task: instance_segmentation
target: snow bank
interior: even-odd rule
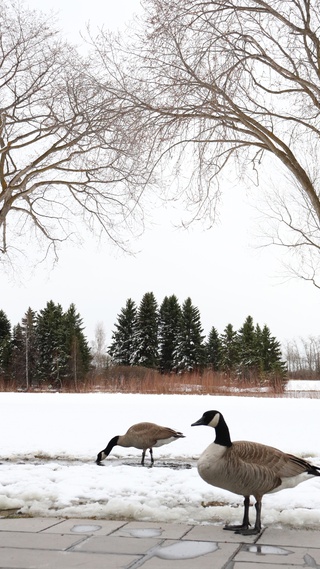
[[[307,458],[320,466],[320,402],[316,399],[265,398],[193,395],[68,394],[32,394],[0,393],[0,430],[2,434],[0,446],[0,509],[20,509],[21,513],[29,515],[143,520],[168,522],[203,523],[237,522],[242,520],[242,497],[207,485],[199,476],[195,465],[197,457],[212,440],[214,434],[212,429],[204,427],[192,428],[191,423],[197,420],[205,410],[218,409],[224,414],[234,440],[246,439],[258,441]],[[289,526],[320,528],[320,479],[313,479],[295,488],[263,497],[263,525],[278,524]],[[94,463],[97,454],[113,436],[124,433],[130,425],[142,421],[151,421],[183,431],[186,437],[168,445],[154,449],[155,465],[153,469],[140,467],[141,450],[115,447],[102,468]]]

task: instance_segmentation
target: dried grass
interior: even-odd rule
[[[289,392],[285,391],[287,381],[280,377],[260,376],[251,376],[248,380],[240,379],[236,375],[213,371],[207,369],[197,373],[167,374],[162,374],[158,371],[142,367],[116,366],[105,369],[100,375],[95,371],[90,372],[85,379],[76,383],[70,382],[61,386],[42,383],[38,385],[32,385],[28,391],[37,392],[48,392],[57,391],[73,393],[105,392],[110,393],[179,394],[203,394],[264,397],[299,397],[320,398],[320,392]],[[25,391],[25,386],[17,385],[13,380],[7,381],[0,377],[0,391]]]
[[[133,367],[119,366],[110,368],[100,375],[92,375],[82,389],[88,391],[159,394],[209,394],[232,395],[242,395],[273,396],[284,392],[285,382],[279,379],[271,381],[264,378],[250,378],[250,381],[239,380],[235,375],[218,372],[207,369],[201,372],[184,373],[180,374],[162,374],[155,370],[141,367]]]

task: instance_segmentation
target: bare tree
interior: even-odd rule
[[[55,29],[50,18],[25,8],[18,2],[0,0],[0,248],[2,259],[9,258],[17,251],[24,251],[28,258],[37,238],[44,257],[50,250],[56,257],[58,244],[68,238],[79,235],[79,220],[84,221],[90,229],[105,232],[111,240],[126,249],[126,230],[130,227],[135,215],[140,216],[138,208],[139,194],[135,192],[134,165],[134,149],[121,149],[121,131],[116,129],[119,107],[115,107],[111,90],[107,95],[98,91],[94,80],[94,61],[89,57],[81,57],[74,47],[66,43]],[[35,237],[30,248],[29,238]]]
[[[97,373],[101,373],[105,369],[107,368],[110,362],[110,357],[107,353],[106,336],[104,327],[101,321],[96,325],[95,332],[95,339],[92,343],[92,354],[93,356],[92,363]]]
[[[298,374],[302,377],[319,377],[320,369],[320,337],[315,337],[311,336],[306,339],[300,337],[299,341],[295,340],[288,342],[285,348],[285,355],[288,367],[288,371],[292,373]]]
[[[187,204],[194,206],[193,218],[201,218],[207,214],[214,216],[223,181],[236,169],[238,180],[262,186],[270,182],[264,176],[273,172],[276,191],[270,200],[271,209],[266,214],[276,221],[276,231],[272,236],[272,242],[290,247],[300,258],[302,275],[309,280],[317,281],[317,268],[314,264],[314,251],[319,257],[320,241],[320,173],[319,169],[320,131],[320,0],[183,0],[141,0],[144,7],[144,20],[129,40],[102,33],[96,42],[97,53],[106,69],[111,73],[119,100],[126,101],[127,132],[137,139],[148,175],[160,166],[167,167],[169,160],[174,159],[175,171],[179,178],[178,192],[183,194]]]

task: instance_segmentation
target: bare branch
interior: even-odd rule
[[[262,178],[264,162],[274,170],[287,171],[286,190],[281,197],[283,212],[270,210],[268,214],[281,228],[273,242],[301,250],[305,248],[318,254],[320,246],[320,175],[318,159],[320,148],[320,0],[269,0],[208,0],[186,0],[179,2],[172,0],[143,0],[145,14],[138,30],[134,30],[131,38],[111,35],[103,31],[93,43],[101,72],[96,76],[102,90],[117,97],[120,120],[125,120],[127,135],[139,149],[140,157],[137,165],[148,184],[150,176],[159,175],[162,188],[163,174],[170,166],[179,179],[178,192],[183,195],[188,206],[193,207],[192,220],[209,214],[214,217],[224,179],[237,171],[238,179],[250,183],[253,175],[258,186],[267,186],[267,178]],[[180,185],[183,169],[191,173],[182,190]]]
[[[111,89],[107,92],[97,88],[91,57],[81,57],[72,46],[66,44],[55,30],[50,19],[24,8],[18,3],[0,1],[0,204],[1,250],[4,254],[10,250],[26,250],[25,231],[33,231],[36,236],[52,245],[56,257],[58,244],[77,234],[78,221],[81,217],[89,229],[101,231],[114,243],[125,249],[129,248],[126,233],[142,223],[142,211],[139,207],[143,185],[135,171],[136,149],[125,142],[125,127],[119,127],[122,117],[118,101]]]

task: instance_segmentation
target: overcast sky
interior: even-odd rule
[[[320,291],[305,282],[285,278],[279,249],[258,247],[257,233],[260,215],[257,210],[247,205],[244,191],[229,188],[224,197],[219,223],[210,230],[197,226],[187,231],[175,229],[173,223],[184,214],[156,206],[151,213],[149,226],[142,237],[132,245],[138,254],[126,257],[107,242],[99,244],[95,239],[85,234],[86,243],[80,249],[65,244],[61,252],[59,264],[55,268],[39,267],[31,274],[31,270],[25,270],[13,277],[2,271],[0,275],[1,306],[14,326],[19,322],[29,306],[36,311],[43,309],[49,300],[62,304],[65,311],[73,301],[82,317],[89,342],[94,339],[96,325],[102,322],[109,342],[118,314],[129,297],[139,304],[144,293],[153,291],[160,305],[165,295],[175,294],[181,303],[190,296],[194,305],[199,308],[205,334],[214,326],[221,333],[229,322],[239,329],[249,313],[259,325],[267,324],[273,334],[282,342],[295,338],[320,335],[319,319]],[[120,27],[139,7],[139,0],[93,0],[89,2],[70,0],[28,0],[26,4],[46,11],[51,9],[59,14],[60,25],[72,41],[77,41],[78,33],[89,20],[93,27],[103,24],[108,28]]]

